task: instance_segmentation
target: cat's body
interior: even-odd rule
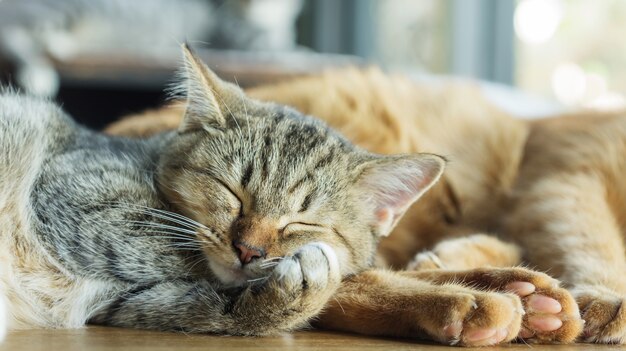
[[[465,269],[488,266],[504,267],[523,264],[543,270],[560,279],[575,296],[586,324],[581,340],[609,343],[626,341],[625,279],[626,185],[623,176],[626,171],[626,115],[589,113],[530,121],[515,119],[490,105],[475,87],[467,86],[424,88],[401,77],[387,76],[376,70],[363,71],[347,70],[251,89],[249,94],[263,100],[277,101],[322,118],[357,144],[369,150],[382,153],[415,152],[433,152],[444,155],[451,161],[445,175],[420,201],[413,205],[390,237],[383,239],[379,247],[380,264],[399,269]],[[129,120],[113,127],[112,131],[127,134],[140,134],[156,125],[161,129],[178,121],[180,113],[170,110]],[[502,243],[497,237],[516,244]]]
[[[88,321],[110,325],[167,330],[257,335],[292,329],[315,315],[338,286],[340,277],[368,267],[373,251],[375,237],[360,238],[338,223],[344,214],[356,221],[360,210],[349,206],[325,221],[346,235],[341,238],[311,221],[295,224],[290,222],[332,207],[333,197],[351,197],[353,179],[321,175],[326,183],[324,197],[309,191],[309,184],[302,180],[295,188],[292,183],[305,175],[318,153],[302,158],[297,140],[320,152],[337,152],[333,157],[326,157],[326,167],[359,168],[358,164],[370,158],[319,123],[280,106],[256,103],[246,99],[237,88],[220,84],[187,50],[189,117],[178,132],[165,133],[149,140],[139,141],[106,136],[79,126],[52,103],[6,91],[0,98],[0,224],[1,296],[6,303],[8,328],[51,327],[80,327]],[[293,167],[287,171],[274,164],[263,165],[263,175],[286,187],[273,193],[291,189],[294,193],[291,201],[273,202],[255,188],[259,171],[239,163],[251,159],[255,142],[264,144],[268,158],[278,153]],[[281,220],[280,236],[271,246],[259,241],[259,235],[270,235],[269,225]],[[220,91],[220,99],[235,99],[240,105],[229,108],[226,121],[214,96],[212,90]],[[288,139],[262,137],[265,127]],[[423,160],[432,160],[440,173],[443,162],[430,155]],[[278,148],[285,142],[293,143],[291,151]],[[258,235],[258,225],[268,229]],[[349,252],[348,248],[364,248],[358,252]],[[252,256],[255,249],[267,252]],[[174,207],[188,216],[170,211]],[[236,185],[243,180],[246,187]]]
[[[137,247],[143,254],[141,259],[165,264],[161,267],[155,266],[152,276],[143,276],[133,265],[133,251],[109,244],[126,240],[131,232],[140,245],[142,233],[115,221],[103,206],[113,200],[122,201],[133,192],[140,194],[147,207],[162,207],[156,197],[152,176],[157,158],[157,141],[139,143],[126,140],[106,138],[94,132],[79,128],[51,103],[8,93],[0,99],[2,132],[1,143],[2,173],[0,177],[2,239],[3,285],[10,302],[11,318],[10,325],[14,327],[40,325],[59,327],[76,327],[82,325],[117,294],[144,279],[155,281],[186,272],[180,259],[149,257],[150,253],[167,252],[172,250],[147,250]],[[150,245],[167,244],[153,238]],[[111,251],[111,256],[106,258],[107,250]],[[128,162],[121,162],[122,154]]]

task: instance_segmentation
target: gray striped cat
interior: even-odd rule
[[[79,126],[54,104],[8,91],[0,95],[0,280],[8,328],[41,327],[78,327],[87,322],[126,327],[248,335],[261,335],[300,327],[320,311],[345,277],[371,266],[379,237],[387,235],[407,208],[439,178],[445,161],[434,155],[379,156],[360,150],[322,123],[284,106],[249,100],[238,87],[221,81],[185,47],[184,73],[187,108],[180,129],[141,141],[103,135]]]

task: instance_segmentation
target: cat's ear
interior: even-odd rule
[[[179,129],[182,132],[201,129],[209,130],[217,128],[222,128],[226,126],[225,113],[225,101],[230,100],[230,95],[235,94],[243,94],[239,89],[223,81],[200,60],[186,43],[182,45],[183,57],[183,66],[181,70],[182,80],[182,85],[179,93],[184,94],[186,101],[186,109],[184,117]]]
[[[410,206],[428,190],[441,176],[445,167],[446,160],[440,156],[429,154],[415,154],[411,155],[385,156],[367,162],[357,181],[357,190],[372,212],[372,225],[380,236],[387,236]]]

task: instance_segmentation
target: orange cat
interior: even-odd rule
[[[586,325],[579,340],[600,343],[626,343],[626,309],[622,308],[626,293],[624,233],[626,229],[626,184],[622,176],[626,170],[626,115],[584,113],[528,122],[515,119],[489,104],[475,87],[469,86],[421,87],[402,77],[388,76],[375,69],[364,71],[348,69],[247,90],[252,97],[292,105],[303,112],[323,119],[358,145],[378,153],[432,152],[446,156],[450,161],[443,179],[410,209],[391,235],[379,244],[379,264],[397,269],[414,268],[414,272],[388,273],[394,277],[365,279],[363,283],[342,289],[344,314],[331,306],[321,320],[323,326],[369,333],[392,334],[393,326],[401,336],[404,323],[399,320],[396,325],[376,325],[365,307],[383,303],[385,294],[398,298],[399,291],[414,283],[399,277],[416,277],[438,281],[463,278],[447,271],[488,266],[503,267],[525,264],[547,272],[561,280],[575,297]],[[519,335],[532,340],[571,340],[580,329],[564,313],[573,309],[560,299],[562,311],[541,319],[541,328],[529,317]],[[108,132],[129,135],[143,135],[177,127],[181,112],[175,108],[132,117],[109,127]],[[362,325],[355,325],[356,318],[344,320],[349,313],[362,313]],[[553,337],[566,329],[568,337]],[[345,298],[346,293],[360,298]],[[355,303],[346,307],[346,299]]]

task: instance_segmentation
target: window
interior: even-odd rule
[[[522,0],[517,2],[514,19],[516,39],[516,82],[521,88],[544,95],[554,97],[563,104],[570,107],[583,107],[607,110],[626,107],[626,100],[622,92],[626,92],[626,43],[624,39],[626,18],[626,1],[616,0],[591,1],[586,0]]]

